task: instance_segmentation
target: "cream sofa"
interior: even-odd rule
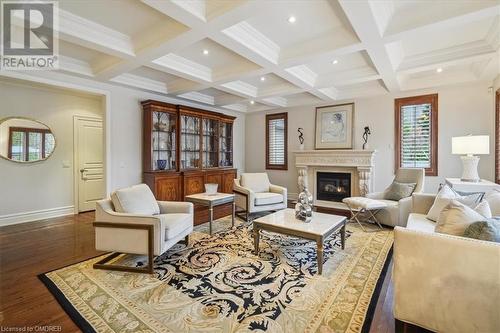
[[[379,211],[376,216],[377,220],[382,224],[390,226],[405,226],[411,209],[412,201],[411,197],[404,198],[398,201],[388,200],[384,199],[385,195],[389,188],[388,187],[385,191],[370,193],[365,196],[368,198],[378,200],[387,204],[387,207]],[[424,191],[425,175],[425,169],[405,168],[401,168],[396,171],[396,174],[394,180],[403,183],[417,183],[413,193],[420,193]]]
[[[412,198],[412,212],[409,216],[406,228],[395,227],[393,280],[394,286],[394,316],[396,320],[417,325],[436,332],[500,332],[500,244],[496,243],[449,235],[434,232],[435,222],[427,219],[426,215],[433,203],[435,196],[428,194],[415,194]]]
[[[234,180],[233,189],[235,196],[235,202],[236,206],[243,209],[246,213],[246,220],[249,221],[251,214],[257,212],[279,210],[287,207],[287,188],[271,184],[266,173],[242,173],[240,178]]]
[[[112,254],[94,265],[94,268],[116,270],[153,273],[153,256],[159,256],[183,238],[187,244],[189,241],[188,236],[193,230],[193,223],[194,209],[192,203],[180,202],[156,201],[152,192],[146,184],[140,184],[129,188],[118,190],[112,194],[110,199],[97,201],[94,226],[95,230],[95,245],[97,250],[112,252]],[[138,254],[148,255],[148,265],[144,268],[129,267],[105,264],[121,253]]]

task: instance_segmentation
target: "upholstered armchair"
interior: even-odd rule
[[[235,196],[235,203],[237,207],[242,208],[245,212],[245,220],[249,222],[251,214],[264,211],[271,211],[283,209],[287,207],[287,189],[283,187],[271,184],[266,173],[242,173],[240,178],[234,180],[233,189]]]
[[[377,220],[382,224],[390,226],[406,226],[407,220],[411,210],[412,202],[411,196],[398,201],[388,200],[384,199],[389,188],[384,191],[367,194],[368,198],[379,200],[387,204],[389,206],[381,210],[377,213]],[[417,183],[413,193],[420,193],[424,191],[425,169],[405,168],[401,168],[397,170],[394,180],[401,183]]]
[[[136,272],[153,273],[153,257],[160,255],[184,238],[187,246],[189,242],[189,235],[193,230],[193,203],[179,202],[157,201],[150,189],[145,183],[116,191],[108,199],[97,201],[95,220],[94,224],[96,249],[102,251],[108,251],[113,253],[95,264],[93,268]],[[121,266],[107,263],[122,253],[148,255],[148,265],[144,267],[133,267]]]

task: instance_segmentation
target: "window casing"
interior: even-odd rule
[[[425,168],[427,176],[438,176],[438,170],[438,94],[432,94],[405,98],[395,99],[395,163],[396,170],[400,168]]]
[[[9,127],[9,138],[8,155],[9,159],[19,161],[36,161],[44,159],[49,156],[53,150],[55,143],[54,137],[50,130],[36,128],[14,127]]]
[[[266,169],[283,170],[287,170],[288,165],[287,138],[287,113],[280,113],[278,114],[274,114],[266,115]]]

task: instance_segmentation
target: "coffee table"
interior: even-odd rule
[[[209,230],[210,236],[212,233],[213,211],[213,207],[224,204],[228,203],[232,203],[232,227],[234,227],[235,211],[234,194],[222,193],[211,194],[201,193],[196,194],[188,195],[185,198],[186,201],[207,206],[208,206],[209,210]]]
[[[311,222],[307,223],[295,218],[295,210],[287,208],[254,220],[253,225],[254,244],[255,248],[255,254],[258,255],[259,251],[259,244],[260,230],[264,230],[268,231],[297,237],[309,240],[316,241],[317,247],[317,252],[318,274],[322,275],[323,259],[323,254],[324,240],[335,232],[340,229],[341,237],[341,248],[345,249],[345,237],[347,218],[342,216],[313,212],[313,217]]]

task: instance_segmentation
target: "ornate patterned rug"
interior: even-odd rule
[[[392,251],[393,231],[388,229],[375,232],[363,232],[357,225],[348,224],[345,250],[340,249],[340,235],[333,235],[325,243],[323,276],[316,275],[316,243],[281,235],[262,232],[259,257],[254,255],[251,225],[240,223],[234,229],[230,229],[230,218],[224,218],[214,222],[217,231],[212,237],[206,233],[207,225],[198,226],[191,236],[190,247],[179,244],[155,260],[155,275],[94,270],[91,265],[101,258],[95,258],[40,275],[40,278],[83,332],[285,332],[368,332],[374,308]],[[124,255],[116,260],[131,265],[139,265],[146,259],[140,256]]]

